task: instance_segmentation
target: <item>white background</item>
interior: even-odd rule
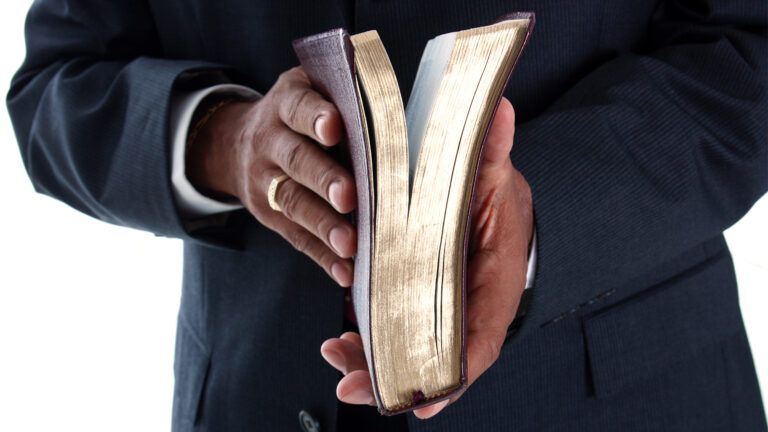
[[[180,293],[181,242],[97,222],[49,198],[35,194],[25,174],[4,104],[0,110],[0,260],[0,431],[162,431],[170,428],[173,378],[172,374],[175,322]],[[726,234],[736,262],[743,312],[763,388],[768,387],[768,227],[768,197]],[[12,75],[23,59],[23,22],[29,0],[4,1],[0,22],[0,89],[5,96]]]

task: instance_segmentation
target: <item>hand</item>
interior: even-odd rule
[[[470,251],[468,266],[467,333],[468,381],[470,385],[497,360],[508,329],[514,318],[525,286],[528,254],[533,229],[532,202],[530,189],[525,179],[513,166],[509,157],[514,137],[514,111],[510,102],[503,98],[490,130],[477,181],[477,193],[472,216]],[[341,401],[352,404],[374,404],[373,392],[360,337],[357,333],[347,332],[340,337],[327,340],[321,347],[321,354],[334,367],[345,374],[337,387],[337,396]],[[461,395],[415,411],[417,417],[425,419],[435,415]]]
[[[265,226],[275,231],[321,266],[343,287],[352,284],[352,260],[356,246],[356,232],[342,214],[352,211],[357,203],[354,182],[350,173],[328,155],[321,146],[329,147],[338,144],[343,132],[343,125],[336,107],[312,89],[308,78],[301,68],[297,67],[283,73],[265,96],[257,102],[232,102],[217,110],[204,125],[187,151],[187,176],[196,188],[213,197],[235,197]],[[268,204],[267,192],[272,179],[285,173],[291,178],[280,184],[276,198],[283,212],[274,211]]]

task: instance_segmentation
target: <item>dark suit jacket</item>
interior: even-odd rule
[[[733,266],[721,232],[745,214],[768,187],[766,76],[767,72],[766,0],[571,1],[545,0],[312,0],[37,0],[26,23],[27,58],[12,85],[7,101],[26,167],[36,189],[104,221],[183,239],[185,260],[175,371],[174,427],[178,430],[298,430],[298,411],[307,410],[325,431],[335,430],[337,406],[334,389],[340,376],[319,357],[320,342],[341,332],[343,293],[313,263],[241,210],[222,224],[196,230],[181,220],[170,189],[168,112],[170,93],[232,80],[266,92],[281,72],[297,64],[290,43],[294,38],[345,25],[352,33],[377,28],[387,48],[407,100],[424,44],[436,34],[489,23],[504,12],[528,9],[537,13],[536,30],[506,93],[516,107],[518,124],[513,160],[532,186],[538,235],[538,266],[531,300],[521,324],[512,328],[497,363],[456,403],[432,421],[409,420],[411,431],[513,430],[518,431],[606,430],[613,431],[757,431],[766,429],[757,382],[739,310]]]

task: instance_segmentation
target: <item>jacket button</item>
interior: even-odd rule
[[[306,432],[320,432],[320,427],[319,422],[306,411],[302,409],[299,413],[299,421],[303,431]]]

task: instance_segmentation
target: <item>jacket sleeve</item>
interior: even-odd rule
[[[31,8],[26,21],[26,59],[12,81],[7,102],[25,166],[36,190],[56,198],[89,215],[110,223],[149,231],[165,236],[191,238],[180,216],[172,194],[169,113],[172,92],[180,85],[200,87],[229,81],[222,66],[195,61],[162,59],[163,53],[150,8],[145,1],[113,0],[37,0]],[[216,229],[197,234],[195,238],[217,238]]]
[[[615,56],[588,74],[538,117],[518,126],[512,160],[532,187],[538,242],[537,274],[528,312],[518,333],[524,333],[576,312],[582,306],[611,294],[622,299],[646,287],[636,281],[661,277],[671,261],[720,236],[724,230],[742,217],[768,188],[768,162],[766,80],[768,54],[766,32],[767,2],[760,0],[673,0],[661,2],[640,50]]]

